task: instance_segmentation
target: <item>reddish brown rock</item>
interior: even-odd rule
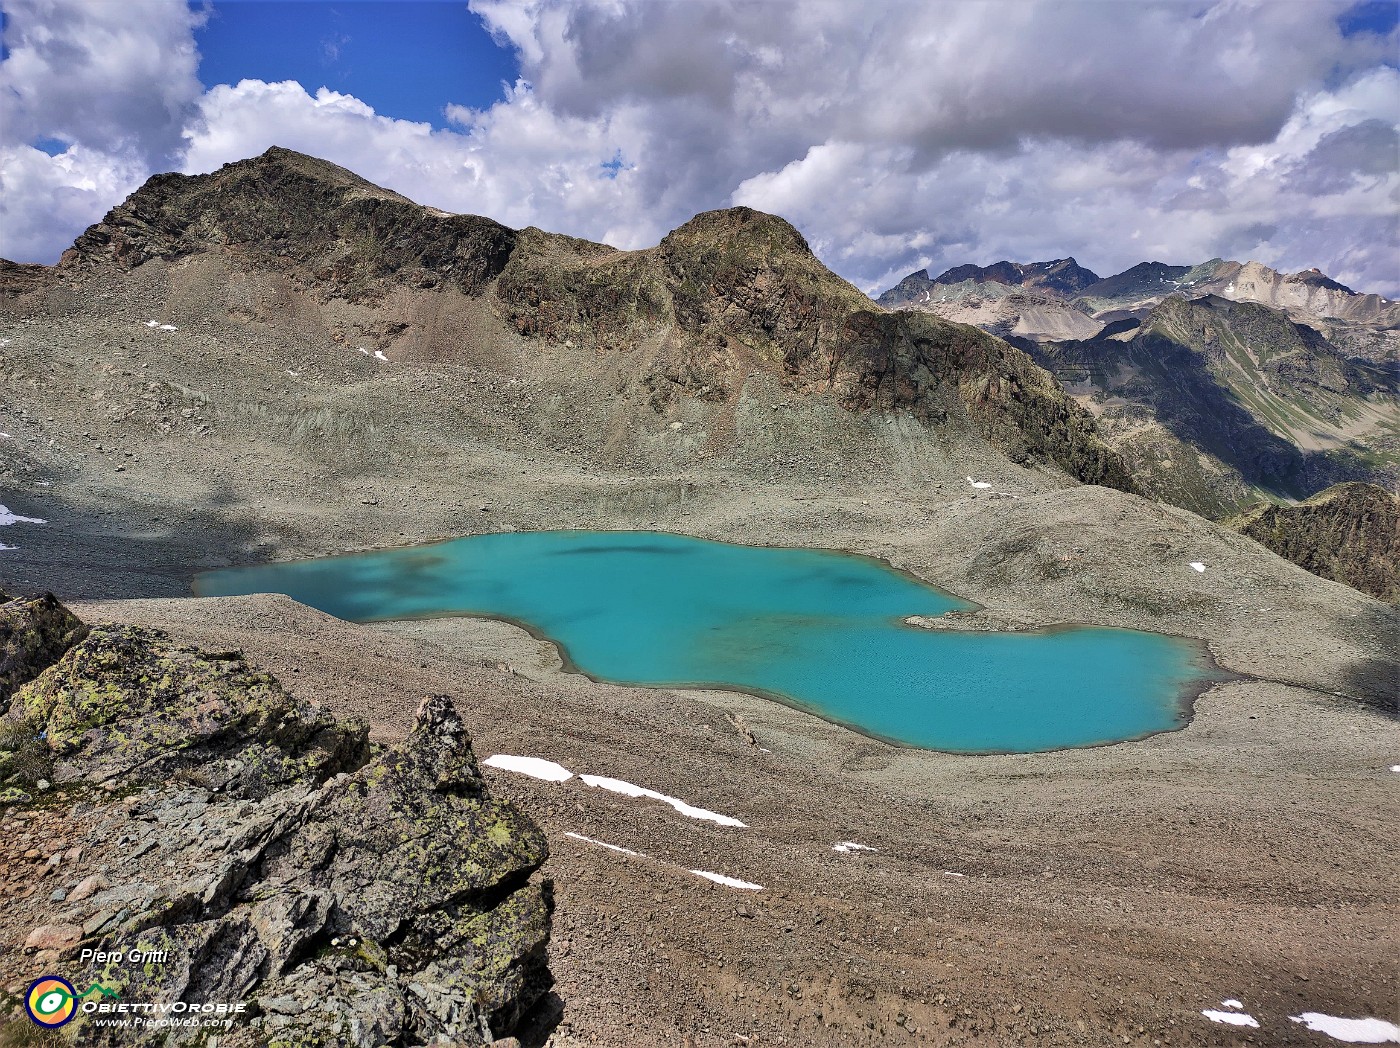
[[[82,937],[82,927],[62,923],[38,926],[31,931],[24,944],[25,950],[62,950],[79,942]]]

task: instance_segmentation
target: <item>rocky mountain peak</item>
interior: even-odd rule
[[[663,238],[661,248],[674,250],[685,244],[715,244],[726,241],[733,241],[773,253],[795,253],[812,256],[810,246],[798,230],[787,221],[775,215],[740,206],[699,213]]]
[[[79,237],[59,265],[70,267],[114,266],[130,270],[154,258],[172,261],[203,252],[235,252],[265,268],[283,272],[354,301],[381,291],[390,279],[421,287],[449,284],[468,291],[479,287],[500,272],[514,244],[515,231],[484,217],[447,214],[421,206],[333,164],[275,146],[255,158],[228,164],[207,175],[162,174],[154,177]]]

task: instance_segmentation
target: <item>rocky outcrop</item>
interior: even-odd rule
[[[1096,435],[1093,418],[1065,395],[1052,378],[1019,350],[976,329],[920,314],[872,311],[865,296],[822,266],[798,231],[782,219],[744,208],[704,213],[671,233],[651,251],[623,252],[527,230],[495,289],[507,317],[518,332],[545,341],[617,350],[649,342],[656,348],[643,379],[657,411],[677,396],[732,400],[755,369],[773,372],[790,388],[803,394],[833,392],[849,410],[907,410],[929,424],[967,422],[1019,462],[1050,462],[1082,481],[1135,490],[1121,461]]]
[[[359,302],[377,300],[394,287],[419,288],[451,287],[474,294],[501,271],[514,245],[515,232],[487,218],[449,214],[422,207],[330,163],[275,146],[258,158],[228,164],[208,175],[158,174],[78,238],[59,265],[68,269],[111,263],[129,270],[154,257],[170,261],[213,249],[241,257],[242,263],[288,273],[322,294]]]
[[[159,784],[179,775],[196,775],[212,788],[234,797],[262,797],[297,782],[319,783],[338,772],[360,766],[369,758],[364,726],[338,723],[313,705],[290,697],[273,676],[250,667],[237,652],[207,653],[173,644],[159,632],[126,625],[94,628],[55,665],[15,695],[10,712],[12,719],[40,723],[55,763],[56,782],[81,781],[98,787],[114,782],[128,787]]]
[[[156,630],[99,625],[14,696],[8,722],[29,725],[52,751],[55,785],[44,801],[65,803],[63,861],[73,877],[93,869],[75,888],[9,908],[0,924],[13,944],[62,969],[75,986],[102,985],[104,1001],[228,1004],[220,1045],[477,1045],[512,1032],[551,985],[546,956],[552,907],[550,884],[533,876],[549,854],[542,832],[514,805],[491,798],[476,764],[467,730],[447,696],[427,698],[405,743],[373,753],[363,723],[337,722],[231,652],[204,652],[178,645]],[[210,1028],[108,1027],[92,1012],[74,1020],[82,1043],[102,1045],[202,1043]],[[139,964],[110,955],[142,950]]]
[[[1295,506],[1265,505],[1226,523],[1230,526],[1314,574],[1337,581],[1390,603],[1400,603],[1400,497],[1382,487],[1361,483],[1338,484]]]
[[[87,633],[84,624],[49,593],[36,597],[15,599],[0,592],[0,700],[7,700],[17,687],[31,680],[59,658]]]

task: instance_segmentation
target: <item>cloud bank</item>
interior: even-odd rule
[[[0,140],[0,256],[50,262],[81,230],[157,169],[204,172],[279,144],[327,158],[424,203],[632,247],[648,246],[699,210],[743,204],[782,214],[800,227],[826,263],[865,290],[880,290],[915,268],[1073,256],[1105,275],[1146,259],[1190,264],[1217,255],[1294,270],[1316,265],[1353,287],[1399,297],[1400,77],[1392,61],[1398,36],[1339,30],[1346,3],[1247,0],[1140,2],[837,3],[746,0],[658,3],[647,0],[474,0],[470,7],[519,60],[520,78],[497,104],[479,111],[446,101],[447,130],[381,115],[354,97],[293,82],[202,86],[196,78],[195,16],[180,2],[114,5],[68,0],[7,0],[9,60],[0,71],[3,136]],[[54,138],[68,147],[53,157],[33,145]]]

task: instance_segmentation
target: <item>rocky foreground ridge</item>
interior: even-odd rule
[[[1271,505],[1259,508],[1227,522],[1232,527],[1314,574],[1337,581],[1388,602],[1400,604],[1400,498],[1393,492],[1371,484],[1349,483],[1336,485],[1295,506]]]
[[[371,747],[364,723],[334,720],[234,653],[179,646],[159,631],[130,626],[85,626],[49,595],[0,604],[0,677],[9,703],[0,740],[0,890],[4,897],[0,975],[16,998],[38,973],[62,974],[79,990],[100,983],[91,1000],[244,1004],[246,1010],[218,1035],[220,1045],[479,1045],[510,1034],[552,984],[546,956],[552,909],[551,885],[533,876],[549,854],[544,835],[518,807],[489,796],[456,708],[445,695],[424,700],[410,738],[393,748]],[[101,1026],[81,1013],[70,1026],[80,1043],[102,1045],[202,1043],[209,1030]],[[93,963],[80,960],[84,948],[101,952],[154,951],[163,963]],[[30,1026],[14,996],[1,1022]]]

